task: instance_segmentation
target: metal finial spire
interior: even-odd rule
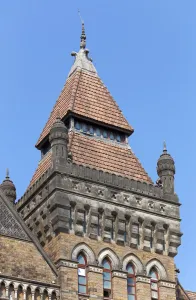
[[[163,152],[167,152],[167,148],[166,143],[164,140],[163,147]]]
[[[9,179],[9,169],[7,167],[6,172],[6,179]]]
[[[82,30],[81,37],[80,48],[85,49],[86,47],[86,36],[85,31],[84,22],[82,18],[79,9],[78,12],[82,25]]]

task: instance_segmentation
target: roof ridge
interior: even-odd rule
[[[99,75],[98,76],[97,75],[98,79],[105,88],[107,91],[107,92],[113,101],[116,107],[121,113],[121,118],[122,116],[124,120],[125,118],[125,122],[126,121],[128,126],[130,126],[129,123],[125,117],[123,116],[122,111],[114,98],[108,88],[104,83]],[[134,130],[132,127],[133,131],[134,131]]]
[[[74,109],[75,101],[78,89],[81,76],[82,72],[82,70],[79,70],[78,73],[79,73],[75,92],[74,94],[74,90],[72,91],[71,98],[74,98],[72,99],[74,100],[71,99],[71,103],[73,101],[72,105],[71,110],[73,110]],[[76,84],[76,80],[75,78],[73,85]]]
[[[59,275],[55,266],[40,244],[36,237],[34,236],[25,223],[14,208],[14,207],[9,201],[5,195],[0,186],[0,198],[1,198],[3,202],[14,217],[21,226],[22,228],[33,243],[36,247],[37,249],[43,257],[50,267],[57,277]]]

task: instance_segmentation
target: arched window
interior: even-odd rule
[[[3,281],[0,286],[0,298],[5,298],[6,296],[6,289],[5,284]]]
[[[110,299],[112,294],[112,276],[111,272],[112,268],[111,267],[111,263],[109,259],[107,258],[105,258],[102,263],[103,267],[103,287],[104,299]]]
[[[24,295],[22,286],[18,286],[17,296],[17,300],[23,300],[24,299]]]
[[[15,298],[15,293],[13,284],[10,284],[8,292],[8,297],[10,300],[14,300]]]
[[[134,266],[130,263],[128,264],[126,269],[128,273],[127,278],[127,288],[128,296],[128,300],[136,300],[136,283],[135,274],[135,270]]]
[[[78,292],[84,294],[88,293],[87,292],[87,283],[86,268],[87,262],[86,257],[82,254],[84,253],[80,253],[77,258],[78,262]]]
[[[159,295],[158,282],[158,275],[157,271],[153,268],[152,268],[149,275],[150,275],[151,279],[151,298],[152,300],[156,300],[159,299]]]
[[[26,300],[32,300],[32,294],[31,289],[29,286],[26,291]],[[14,300],[14,298],[12,299]]]

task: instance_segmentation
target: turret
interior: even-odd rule
[[[62,122],[59,115],[58,115],[50,131],[49,140],[51,144],[52,152],[53,159],[59,159],[57,158],[67,159],[68,155],[68,147],[67,149],[68,141],[68,132],[67,128],[63,122],[63,120]]]
[[[168,154],[165,142],[163,152],[158,160],[157,165],[157,173],[160,178],[162,184],[163,190],[163,194],[166,195],[174,195],[174,182],[175,168],[175,164],[173,159],[170,154]]]
[[[10,179],[9,175],[9,171],[7,168],[6,173],[6,177],[5,179],[0,186],[0,187],[3,191],[9,201],[10,201],[13,205],[16,199],[16,190],[15,186],[11,180]]]

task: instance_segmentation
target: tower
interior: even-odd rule
[[[86,48],[86,35],[83,23],[82,32],[79,52],[71,53],[75,58],[74,62],[62,91],[42,132],[36,145],[37,149],[41,151],[42,158],[26,192],[16,205],[18,211],[30,229],[38,238],[41,244],[56,266],[58,273],[62,299],[111,299],[118,300],[122,299],[141,300],[157,299],[162,300],[169,299],[175,300],[175,267],[173,258],[177,253],[177,249],[181,241],[179,203],[173,187],[174,173],[171,157],[164,151],[158,162],[158,173],[163,183],[163,187],[154,185],[152,181],[129,146],[128,139],[134,130],[124,117],[118,106],[101,80],[89,56],[89,52]]]
[[[13,205],[16,199],[16,190],[15,186],[9,176],[9,171],[7,168],[6,173],[6,177],[4,181],[2,182],[1,187],[1,188],[9,201],[10,201]]]
[[[175,166],[174,161],[170,154],[168,154],[166,146],[166,143],[164,143],[163,153],[161,155],[157,163],[157,172],[161,180],[163,187],[163,192],[165,196],[171,198],[173,195],[173,198],[175,198],[174,191],[174,184]]]

